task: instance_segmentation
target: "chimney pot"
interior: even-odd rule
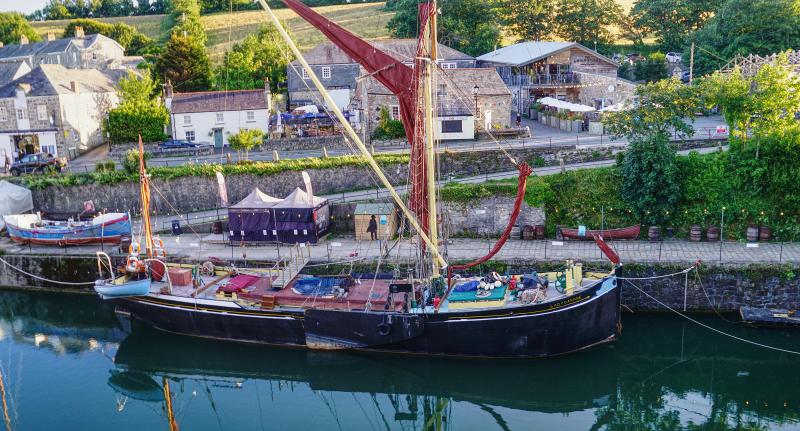
[[[55,33],[52,31],[48,31],[47,34],[47,41],[54,41],[55,39]]]
[[[78,91],[77,87],[77,83],[74,81],[70,81],[70,88],[73,93],[77,93]]]
[[[81,38],[85,37],[85,35],[84,30],[82,26],[75,26],[75,30],[74,28],[76,38]]]
[[[20,38],[20,45],[26,45],[29,43],[29,39],[24,35],[21,35]]]

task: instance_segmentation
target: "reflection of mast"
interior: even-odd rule
[[[8,431],[12,430],[11,420],[8,411],[8,406],[6,396],[5,386],[4,382],[4,378],[1,368],[0,370],[0,395],[2,399],[2,403],[3,413],[6,429]]]
[[[149,179],[146,172],[145,164],[143,143],[141,135],[139,135],[138,149],[139,151],[139,167],[140,187],[141,203],[143,230],[143,234],[145,242],[146,253],[148,258],[153,258],[153,245],[152,230],[150,216],[150,190]]]
[[[169,427],[170,431],[178,431],[179,427],[175,419],[172,403],[171,393],[170,391],[169,382],[166,376],[162,377],[164,398],[165,402],[165,407],[167,414],[167,418],[169,423]]]

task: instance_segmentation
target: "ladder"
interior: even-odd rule
[[[272,286],[278,288],[286,287],[300,272],[310,260],[310,248],[306,246],[295,245],[289,248],[289,257],[285,258],[278,262],[271,272],[277,272],[277,278],[274,279]]]

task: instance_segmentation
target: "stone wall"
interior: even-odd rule
[[[442,202],[442,212],[445,231],[452,237],[463,236],[499,236],[508,224],[514,204],[515,197],[497,196],[468,203]],[[517,222],[518,226],[545,224],[544,208],[532,207],[523,202]]]

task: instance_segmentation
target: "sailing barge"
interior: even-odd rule
[[[149,179],[140,153],[144,256],[140,260],[138,246],[133,247],[124,268],[116,273],[107,255],[98,252],[98,264],[103,278],[94,286],[101,296],[118,304],[118,315],[174,333],[236,342],[305,347],[326,350],[349,349],[402,353],[508,357],[541,357],[569,353],[615,339],[620,332],[619,258],[599,235],[593,238],[614,265],[606,273],[584,273],[581,266],[569,260],[562,271],[460,279],[458,273],[488,261],[500,250],[509,237],[521,208],[531,167],[507,157],[519,169],[518,190],[510,221],[499,241],[486,256],[464,265],[448,265],[439,248],[435,179],[436,153],[433,122],[436,79],[446,79],[446,72],[438,69],[436,58],[436,29],[437,9],[435,1],[420,5],[421,32],[413,68],[324,18],[296,0],[282,1],[326,36],[398,97],[401,115],[411,147],[409,206],[401,199],[316,76],[264,0],[259,0],[349,137],[391,195],[420,240],[419,259],[413,276],[396,280],[349,276],[305,277],[297,274],[307,260],[298,246],[289,262],[263,270],[243,270],[206,263],[199,265],[167,265],[163,243],[152,237],[149,218]]]

